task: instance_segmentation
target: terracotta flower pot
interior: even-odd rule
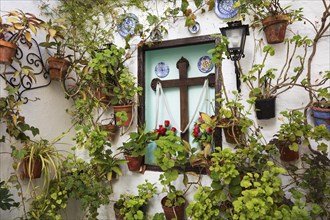
[[[103,129],[108,131],[109,132],[108,136],[108,140],[110,141],[114,141],[116,136],[117,129],[117,125],[112,124],[108,124],[106,125],[102,125]]]
[[[165,206],[165,203],[167,199],[167,196],[166,196],[162,198],[161,202],[164,213],[167,220],[177,219],[178,220],[184,220],[185,218],[185,204],[180,205],[182,206],[169,207]]]
[[[128,161],[127,165],[129,170],[134,172],[139,171],[142,164],[143,158],[143,156],[134,157],[129,155],[125,155],[125,159]]]
[[[124,105],[122,106],[113,106],[114,111],[115,115],[117,112],[121,112],[123,111],[127,113],[127,115],[128,119],[126,121],[122,121],[122,126],[127,127],[130,125],[132,118],[132,110],[133,106],[131,105]],[[119,119],[116,115],[116,120],[117,122],[120,121],[120,117]]]
[[[298,159],[299,159],[299,151],[294,151],[290,149],[288,147],[290,143],[289,141],[279,141],[278,146],[280,153],[280,158],[282,161],[289,162],[294,161]]]
[[[40,159],[36,159],[34,158],[31,162],[31,170],[29,170],[29,158],[25,158],[23,161],[23,178],[33,179],[40,178],[41,176],[42,167],[42,163]]]
[[[1,64],[5,64],[9,65],[11,64],[16,53],[17,45],[10,42],[4,41],[5,40],[0,40],[0,62]]]
[[[323,108],[316,106],[312,106],[311,108],[313,119],[314,117],[314,122],[315,126],[320,126],[318,125],[324,124],[327,128],[329,132],[330,130],[330,109],[328,108]]]
[[[63,80],[65,77],[67,73],[67,71],[70,65],[70,62],[65,59],[52,57],[49,57],[47,61],[48,62],[50,78],[53,80]]]
[[[258,119],[267,119],[274,118],[275,116],[276,96],[266,99],[257,99],[255,103],[256,115]]]
[[[103,92],[102,92],[101,88],[97,88],[94,93],[95,97],[102,102],[102,103],[107,104],[110,102],[111,98],[111,97],[106,94]]]
[[[262,20],[263,28],[264,31],[266,36],[267,41],[269,44],[273,44],[280,43],[284,41],[289,18],[287,15],[277,15],[275,16],[269,16]]]

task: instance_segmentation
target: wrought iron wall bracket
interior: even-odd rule
[[[0,75],[2,79],[6,81],[10,85],[17,89],[16,96],[17,94],[17,100],[27,103],[29,99],[23,95],[26,91],[33,90],[41,88],[46,87],[50,85],[51,81],[49,73],[45,65],[45,60],[43,59],[43,55],[40,49],[39,45],[35,39],[31,39],[32,46],[29,48],[24,37],[21,37],[19,41],[15,58],[11,65],[4,66],[4,71]],[[29,75],[23,73],[21,70],[23,66],[27,66],[31,68],[34,73],[35,79]],[[9,39],[14,37],[13,34]]]

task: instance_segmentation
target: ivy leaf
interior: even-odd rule
[[[189,5],[188,1],[186,0],[182,0],[181,7],[181,11],[184,12],[186,11]]]
[[[202,0],[194,0],[194,2],[197,8],[201,6]]]

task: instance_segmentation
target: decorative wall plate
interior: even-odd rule
[[[200,58],[197,64],[199,70],[203,73],[208,73],[212,70],[214,66],[212,62],[211,63],[211,58],[208,56],[204,56]]]
[[[195,34],[199,32],[200,28],[200,24],[197,22],[195,22],[195,24],[189,27],[188,28],[188,29],[190,33]]]
[[[164,78],[165,77],[169,74],[170,70],[168,65],[167,64],[163,62],[159,62],[155,67],[155,71],[156,75],[160,78]]]
[[[215,9],[214,9],[217,16],[222,19],[228,19],[233,17],[237,15],[238,11],[238,8],[233,8],[233,5],[239,0],[215,0]]]
[[[136,25],[139,21],[138,22],[138,18],[135,14],[131,13],[129,13],[122,16],[124,17],[122,21],[122,22],[117,25],[117,29],[120,35],[125,38],[128,34],[134,35],[134,30]]]
[[[154,29],[150,34],[150,39],[153,41],[161,41],[162,39],[162,35],[160,30],[158,29]]]

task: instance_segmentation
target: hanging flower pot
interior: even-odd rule
[[[282,161],[289,162],[294,161],[298,159],[299,159],[299,151],[294,151],[289,148],[289,145],[292,143],[289,141],[280,141],[279,139],[278,143],[278,147],[280,154],[280,158]]]
[[[124,105],[122,106],[113,106],[114,111],[116,118],[117,125],[127,127],[130,125],[132,118],[132,110],[133,106],[131,105]],[[118,113],[120,114],[117,114]]]
[[[33,179],[40,178],[41,176],[42,167],[42,163],[40,159],[32,158],[33,159],[27,158],[26,157],[23,161],[23,178]]]
[[[139,156],[135,157],[129,155],[125,155],[125,159],[128,161],[127,165],[129,170],[133,172],[135,172],[139,171],[142,164],[143,158],[143,156]]]
[[[5,64],[9,65],[11,64],[16,53],[17,45],[10,42],[4,41],[5,40],[0,40],[0,62],[1,64]]]
[[[314,122],[315,126],[320,126],[318,125],[324,124],[330,132],[330,108],[322,108],[316,105],[313,105],[311,108],[313,119],[314,117]]]
[[[184,220],[185,218],[185,204],[183,204],[179,206],[169,207],[165,206],[165,203],[167,199],[167,196],[165,196],[161,201],[162,206],[166,219],[169,220],[175,219],[180,220]]]
[[[284,41],[289,18],[287,15],[278,15],[274,16],[269,16],[262,20],[263,29],[265,33],[267,41],[269,44],[273,44],[280,43]]]
[[[108,140],[110,141],[114,141],[116,136],[117,129],[117,125],[109,123],[110,124],[105,125],[102,125],[103,129],[108,131],[109,132],[108,136]]]
[[[109,96],[103,92],[102,93],[102,89],[101,88],[97,88],[94,93],[95,97],[103,103],[105,104],[109,104],[110,100],[111,100],[110,96]]]
[[[223,128],[225,136],[226,142],[229,143],[234,144],[238,144],[240,139],[242,135],[242,132],[239,126],[237,125],[231,125],[227,127],[225,127]]]
[[[275,112],[276,96],[265,99],[257,99],[255,102],[256,115],[258,119],[267,119],[274,118],[275,116]]]
[[[70,62],[63,58],[61,58],[49,57],[47,61],[48,62],[50,78],[53,80],[63,80],[65,77],[67,73],[67,71],[70,65]]]

